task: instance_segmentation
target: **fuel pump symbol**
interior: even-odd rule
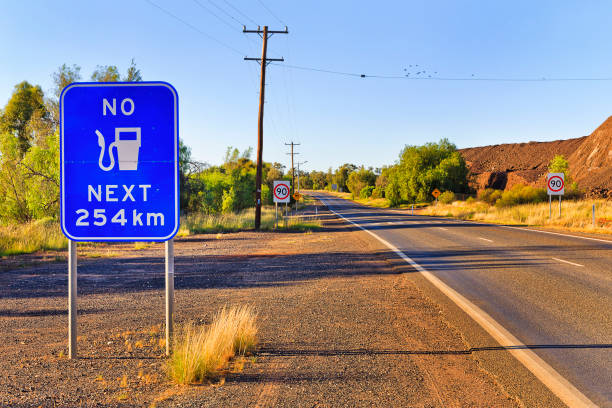
[[[94,130],[98,137],[98,144],[101,149],[98,163],[100,168],[104,171],[109,171],[113,169],[115,165],[115,160],[112,149],[115,147],[119,164],[119,170],[137,170],[138,164],[139,149],[141,145],[141,128],[137,127],[123,127],[115,129],[115,141],[108,146],[108,154],[110,158],[110,163],[107,167],[102,164],[105,151],[105,138],[99,130]],[[131,136],[126,136],[122,139],[122,134]]]

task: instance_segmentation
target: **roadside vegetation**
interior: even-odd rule
[[[453,146],[442,140],[439,144],[431,144],[419,148],[408,146],[403,150],[399,163],[391,168],[384,168],[377,172],[354,167],[346,177],[346,192],[331,191],[333,195],[365,205],[382,208],[409,208],[413,205],[422,215],[444,216],[462,219],[506,224],[548,227],[580,232],[612,233],[612,201],[584,199],[578,185],[572,180],[568,162],[563,155],[556,155],[547,166],[550,172],[564,173],[566,184],[565,194],[562,199],[562,212],[559,218],[557,197],[553,197],[551,218],[550,219],[547,189],[518,184],[507,190],[485,189],[478,192],[467,194],[464,182],[467,178],[462,162],[453,155]],[[445,174],[456,174],[455,183],[446,185],[434,183],[424,185],[415,174],[422,171],[422,163],[432,157],[439,159],[429,161],[429,175],[425,179],[431,181],[440,173],[440,168],[445,168]],[[329,190],[330,183],[341,185],[344,176],[351,165],[343,165],[335,173],[330,171],[325,179],[328,184],[318,190]],[[436,203],[431,195],[434,187],[442,191]],[[309,181],[305,176],[307,186],[320,187],[322,182]],[[592,205],[596,208],[596,220],[593,226]]]
[[[168,372],[171,379],[178,384],[188,384],[201,383],[206,380],[215,378],[227,367],[230,360],[236,357],[243,357],[253,352],[257,343],[257,315],[251,306],[239,306],[221,309],[215,317],[209,326],[197,326],[192,323],[186,324],[177,331],[173,352],[168,363]]]
[[[314,171],[300,174],[303,189],[324,190],[350,194],[350,199],[379,207],[400,207],[410,204],[424,203],[433,201],[431,192],[435,189],[463,194],[470,193],[467,166],[456,146],[445,138],[436,143],[430,143],[420,146],[407,145],[401,150],[397,164],[375,169],[371,168],[359,167],[353,164],[344,164],[334,171],[330,168],[327,172]]]
[[[543,202],[498,206],[477,200],[455,201],[450,204],[441,204],[429,206],[420,211],[419,214],[438,216],[445,216],[467,220],[481,221],[494,223],[548,227],[580,232],[592,232],[612,234],[612,201],[606,200],[562,200],[562,208],[560,218],[558,210],[558,202],[553,198],[552,207],[552,218],[549,218],[549,202]],[[594,204],[596,209],[596,223],[593,227],[592,218],[592,208]]]
[[[12,224],[0,226],[0,256],[15,255],[43,250],[62,250],[67,248],[67,241],[61,231],[57,222],[50,218],[42,218],[44,219],[35,220],[20,224]]]
[[[181,218],[181,227],[178,234],[180,236],[185,236],[195,234],[208,233],[231,232],[254,229],[254,207],[237,212],[215,214],[197,213],[191,213]],[[303,220],[299,217],[283,217],[281,210],[279,206],[278,230],[284,229],[294,231],[304,231],[316,229],[321,226],[320,220],[314,219]],[[275,222],[275,209],[271,206],[262,206],[261,226],[261,230],[273,230]]]

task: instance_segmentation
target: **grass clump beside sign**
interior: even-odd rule
[[[247,305],[229,307],[224,307],[217,314],[209,326],[197,326],[189,322],[178,331],[173,353],[168,364],[169,375],[174,382],[181,384],[201,383],[205,380],[216,377],[234,356],[245,356],[254,350],[257,340],[257,330],[256,321],[257,315],[252,307]]]

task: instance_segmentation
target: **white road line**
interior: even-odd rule
[[[520,227],[504,226],[496,225],[498,227],[528,231],[541,233],[561,236],[582,239],[608,243],[612,245],[612,240],[601,239],[581,236],[577,235],[573,235],[554,232],[549,231],[537,230],[526,228]],[[484,225],[494,225],[496,224],[481,224]]]
[[[443,230],[448,231],[448,229],[443,227],[436,227],[439,229]]]
[[[570,407],[598,407],[594,403],[534,352],[528,348],[508,331],[485,312],[406,255],[396,247],[373,232],[350,220],[328,207],[330,211],[346,221],[356,226],[371,235],[385,245],[417,270],[429,281],[456,304],[473,319],[503,347],[509,347],[508,351],[530,371],[561,400]]]
[[[456,219],[452,219],[452,221],[465,223],[468,224],[481,225],[495,227],[503,228],[514,229],[522,231],[528,231],[561,236],[580,239],[607,243],[612,245],[612,240],[580,236],[581,235],[574,235],[548,231],[539,230],[522,227],[518,227],[488,223],[485,223],[473,221],[469,221]],[[401,211],[393,211],[406,215],[410,215],[405,212]]]
[[[557,258],[553,257],[552,258],[552,259],[560,262],[568,264],[579,267],[582,267],[585,266],[577,263],[572,262]]]
[[[479,239],[484,241],[492,243],[494,241],[492,240],[481,237],[479,237]]]

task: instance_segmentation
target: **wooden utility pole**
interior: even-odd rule
[[[292,143],[285,143],[285,145],[291,146],[291,152],[286,154],[291,155],[291,165],[292,181],[291,186],[292,192],[295,192],[295,182],[294,161],[294,155],[300,153],[294,153],[294,146],[301,145],[298,143],[290,142]]]
[[[268,26],[264,26],[262,31],[259,26],[256,30],[248,30],[243,25],[243,33],[255,33],[260,34],[263,40],[262,51],[262,58],[253,58],[245,57],[244,60],[257,61],[261,64],[260,91],[258,129],[257,159],[256,182],[256,198],[255,229],[259,230],[261,222],[261,195],[262,173],[263,138],[263,124],[265,95],[265,79],[266,67],[269,62],[279,61],[280,63],[285,59],[267,58],[267,41],[270,36],[274,34],[288,34],[288,30],[286,26],[284,31],[274,31],[268,30]]]
[[[308,161],[303,161],[305,162],[298,162],[297,165],[297,178],[298,176],[297,188],[298,194],[300,191],[300,179],[299,181],[300,175],[300,165],[302,165],[308,163]]]

